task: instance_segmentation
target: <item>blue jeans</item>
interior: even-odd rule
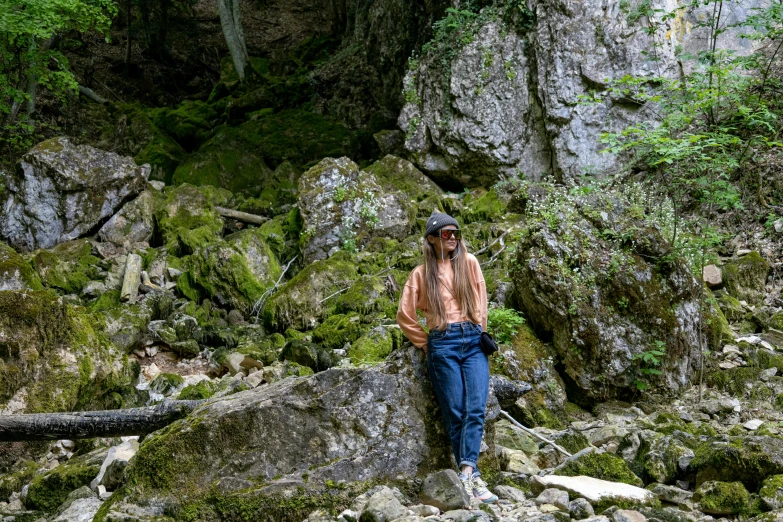
[[[446,429],[450,439],[453,453],[459,466],[467,465],[476,469],[483,432],[489,385],[489,368],[488,359],[480,347],[481,326],[468,322],[449,324],[444,331],[432,330],[429,334],[427,345],[427,359],[428,373],[439,404],[442,411]]]

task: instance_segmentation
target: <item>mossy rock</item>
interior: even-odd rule
[[[303,341],[294,340],[287,343],[280,356],[281,360],[292,362],[309,368],[315,372],[323,371],[335,366],[339,362],[339,358],[335,356],[328,350],[316,344]]]
[[[706,382],[709,386],[726,392],[736,397],[745,398],[747,393],[749,392],[748,383],[758,383],[760,374],[763,369],[756,367],[739,367],[726,370],[717,370],[712,372],[707,375]]]
[[[21,491],[24,485],[28,484],[37,473],[40,466],[35,461],[29,460],[25,460],[16,464],[14,468],[10,473],[0,474],[0,499],[8,499],[12,493]]]
[[[374,328],[357,340],[352,343],[348,351],[348,356],[353,364],[368,363],[377,363],[386,359],[391,353],[402,345],[403,337],[401,330],[398,328],[382,326]]]
[[[228,236],[223,240],[218,240],[197,249],[186,261],[187,271],[180,276],[177,282],[177,287],[183,295],[195,302],[207,298],[226,308],[235,308],[247,316],[251,313],[254,305],[275,283],[281,274],[282,270],[274,254],[262,238],[257,229],[247,229]]]
[[[749,491],[758,491],[764,479],[772,475],[783,474],[783,440],[777,437],[765,436],[731,436],[728,442],[719,440],[700,443],[695,450],[695,456],[688,467],[695,473],[697,485],[704,482],[717,480],[742,482]]]
[[[235,351],[249,356],[261,362],[265,365],[270,365],[279,359],[280,354],[286,343],[285,337],[282,334],[274,333],[267,337],[244,336],[239,339]]]
[[[343,348],[348,343],[352,343],[358,339],[362,334],[364,329],[362,325],[360,314],[353,313],[348,315],[338,314],[327,317],[320,325],[313,330],[313,341],[330,350]]]
[[[57,289],[67,294],[78,294],[89,281],[103,279],[102,270],[100,266],[101,260],[92,253],[92,246],[88,240],[82,239],[59,244],[50,250],[39,250],[33,254],[33,264],[45,286]]]
[[[216,393],[217,389],[216,384],[208,380],[202,380],[197,383],[186,386],[182,388],[176,398],[179,400],[201,400],[210,398]]]
[[[234,193],[257,194],[272,176],[272,171],[265,162],[262,155],[257,152],[254,146],[244,141],[242,133],[238,129],[224,126],[215,130],[215,135],[179,165],[172,178],[174,184],[188,183],[196,186],[209,185],[226,189]]]
[[[5,290],[42,290],[43,286],[38,274],[25,259],[12,248],[4,243],[0,242],[0,291]]]
[[[632,472],[625,461],[621,458],[612,454],[598,451],[593,448],[588,448],[588,450],[575,454],[555,469],[555,475],[568,476],[578,476],[582,475],[604,480],[624,483],[639,487],[643,486],[642,480]]]
[[[260,115],[257,119],[245,123],[237,127],[237,131],[269,165],[276,167],[285,161],[289,161],[298,168],[305,168],[326,157],[357,156],[359,149],[358,135],[341,123],[317,114],[300,109],[287,109],[276,113]]]
[[[536,453],[539,448],[539,441],[524,431],[516,427],[507,420],[502,420],[496,423],[495,428],[496,434],[495,443],[499,445],[510,449],[522,451],[529,455]]]
[[[443,195],[442,189],[407,160],[391,155],[387,155],[363,170],[377,177],[381,185],[387,190],[399,190],[406,194],[410,200],[417,202],[433,198],[433,203]],[[428,213],[422,217],[430,217]],[[434,205],[429,211],[434,210]]]
[[[55,511],[66,499],[69,493],[83,486],[88,485],[97,476],[107,451],[103,448],[94,451],[86,455],[74,457],[50,471],[36,477],[31,481],[24,503],[27,508],[49,513]]]
[[[5,405],[22,387],[26,392],[25,413],[71,411],[101,405],[104,399],[129,387],[139,371],[139,367],[128,364],[127,357],[119,352],[107,339],[99,327],[100,322],[84,308],[69,305],[49,291],[29,291],[25,293],[10,291],[0,291],[0,336],[3,340],[0,350],[0,405]]]
[[[175,392],[176,390],[184,385],[184,380],[181,375],[172,373],[162,373],[155,377],[150,384],[150,390],[161,395],[168,396]]]
[[[118,104],[116,118],[105,126],[101,131],[103,140],[107,142],[105,148],[110,149],[119,140],[122,147],[130,151],[138,165],[151,164],[152,170],[149,179],[169,182],[177,166],[185,157],[187,153],[177,142],[153,124],[146,111],[137,105],[129,104]],[[124,132],[117,132],[120,128]]]
[[[672,433],[659,437],[642,437],[642,443],[637,454],[637,458],[646,481],[670,484],[683,473],[679,465],[680,459],[694,456],[693,448],[696,444],[696,440],[682,433]],[[663,425],[669,427],[675,424],[667,423]]]
[[[506,213],[506,204],[500,197],[495,189],[487,191],[483,189],[474,189],[471,193],[466,196],[463,201],[464,207],[460,216],[465,223],[484,222],[491,221],[499,221]]]
[[[697,489],[694,495],[694,499],[699,503],[699,509],[706,513],[714,515],[735,515],[746,512],[749,508],[749,503],[750,497],[748,492],[741,482],[730,482],[708,481],[701,484]]]
[[[159,240],[172,255],[190,254],[200,247],[205,246],[220,239],[222,235],[224,223],[222,218],[215,209],[216,205],[226,204],[231,196],[229,193],[209,187],[198,188],[188,184],[184,184],[177,187],[166,187],[164,194],[164,200],[155,213],[155,218]]]
[[[759,492],[759,496],[765,510],[777,510],[783,508],[783,475],[773,475],[765,479]]]
[[[264,325],[272,331],[283,332],[290,328],[303,331],[313,329],[328,312],[334,309],[336,298],[333,294],[349,285],[358,278],[356,264],[348,252],[339,252],[329,258],[309,264],[275,293],[266,303],[263,311]]]
[[[177,141],[185,150],[193,150],[210,137],[213,125],[218,116],[213,107],[201,101],[185,100],[175,109],[165,108],[160,108],[152,111],[152,120],[155,125]]]
[[[343,313],[355,312],[366,316],[385,309],[389,305],[388,292],[384,283],[379,276],[365,275],[356,280],[349,289],[338,297],[337,302],[337,310]]]
[[[766,280],[770,270],[770,265],[759,253],[754,251],[738,259],[728,262],[723,268],[723,277],[725,286],[729,294],[739,300],[744,300],[751,304],[758,304],[763,300],[766,290]]]
[[[717,299],[718,304],[726,319],[733,323],[740,321],[744,318],[745,312],[739,300],[726,293],[720,295]]]

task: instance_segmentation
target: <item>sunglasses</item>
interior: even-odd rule
[[[448,240],[450,237],[454,237],[457,240],[461,240],[461,231],[459,230],[442,229],[439,233],[439,237],[444,240]]]

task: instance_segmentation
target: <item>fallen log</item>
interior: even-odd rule
[[[269,218],[257,215],[235,210],[222,207],[214,207],[220,216],[230,218],[248,223],[261,225],[270,219]]]
[[[57,413],[23,414],[0,415],[0,442],[46,440],[73,439],[138,435],[144,435],[160,429],[177,420],[186,416],[205,401],[201,400],[167,400],[154,406],[127,409]]]

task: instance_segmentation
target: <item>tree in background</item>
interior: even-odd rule
[[[43,88],[64,103],[68,94],[78,91],[78,84],[70,70],[68,61],[64,55],[56,49],[56,39],[67,31],[77,31],[82,33],[95,30],[107,35],[116,9],[111,0],[0,0],[0,121],[4,122],[0,133],[0,140],[21,145],[26,141],[34,128],[33,121],[39,88]],[[19,117],[24,106],[24,117]]]
[[[242,26],[241,19],[240,3],[239,0],[218,0],[218,9],[223,33],[235,68],[241,82],[245,79],[245,68],[248,64],[249,58]]]

